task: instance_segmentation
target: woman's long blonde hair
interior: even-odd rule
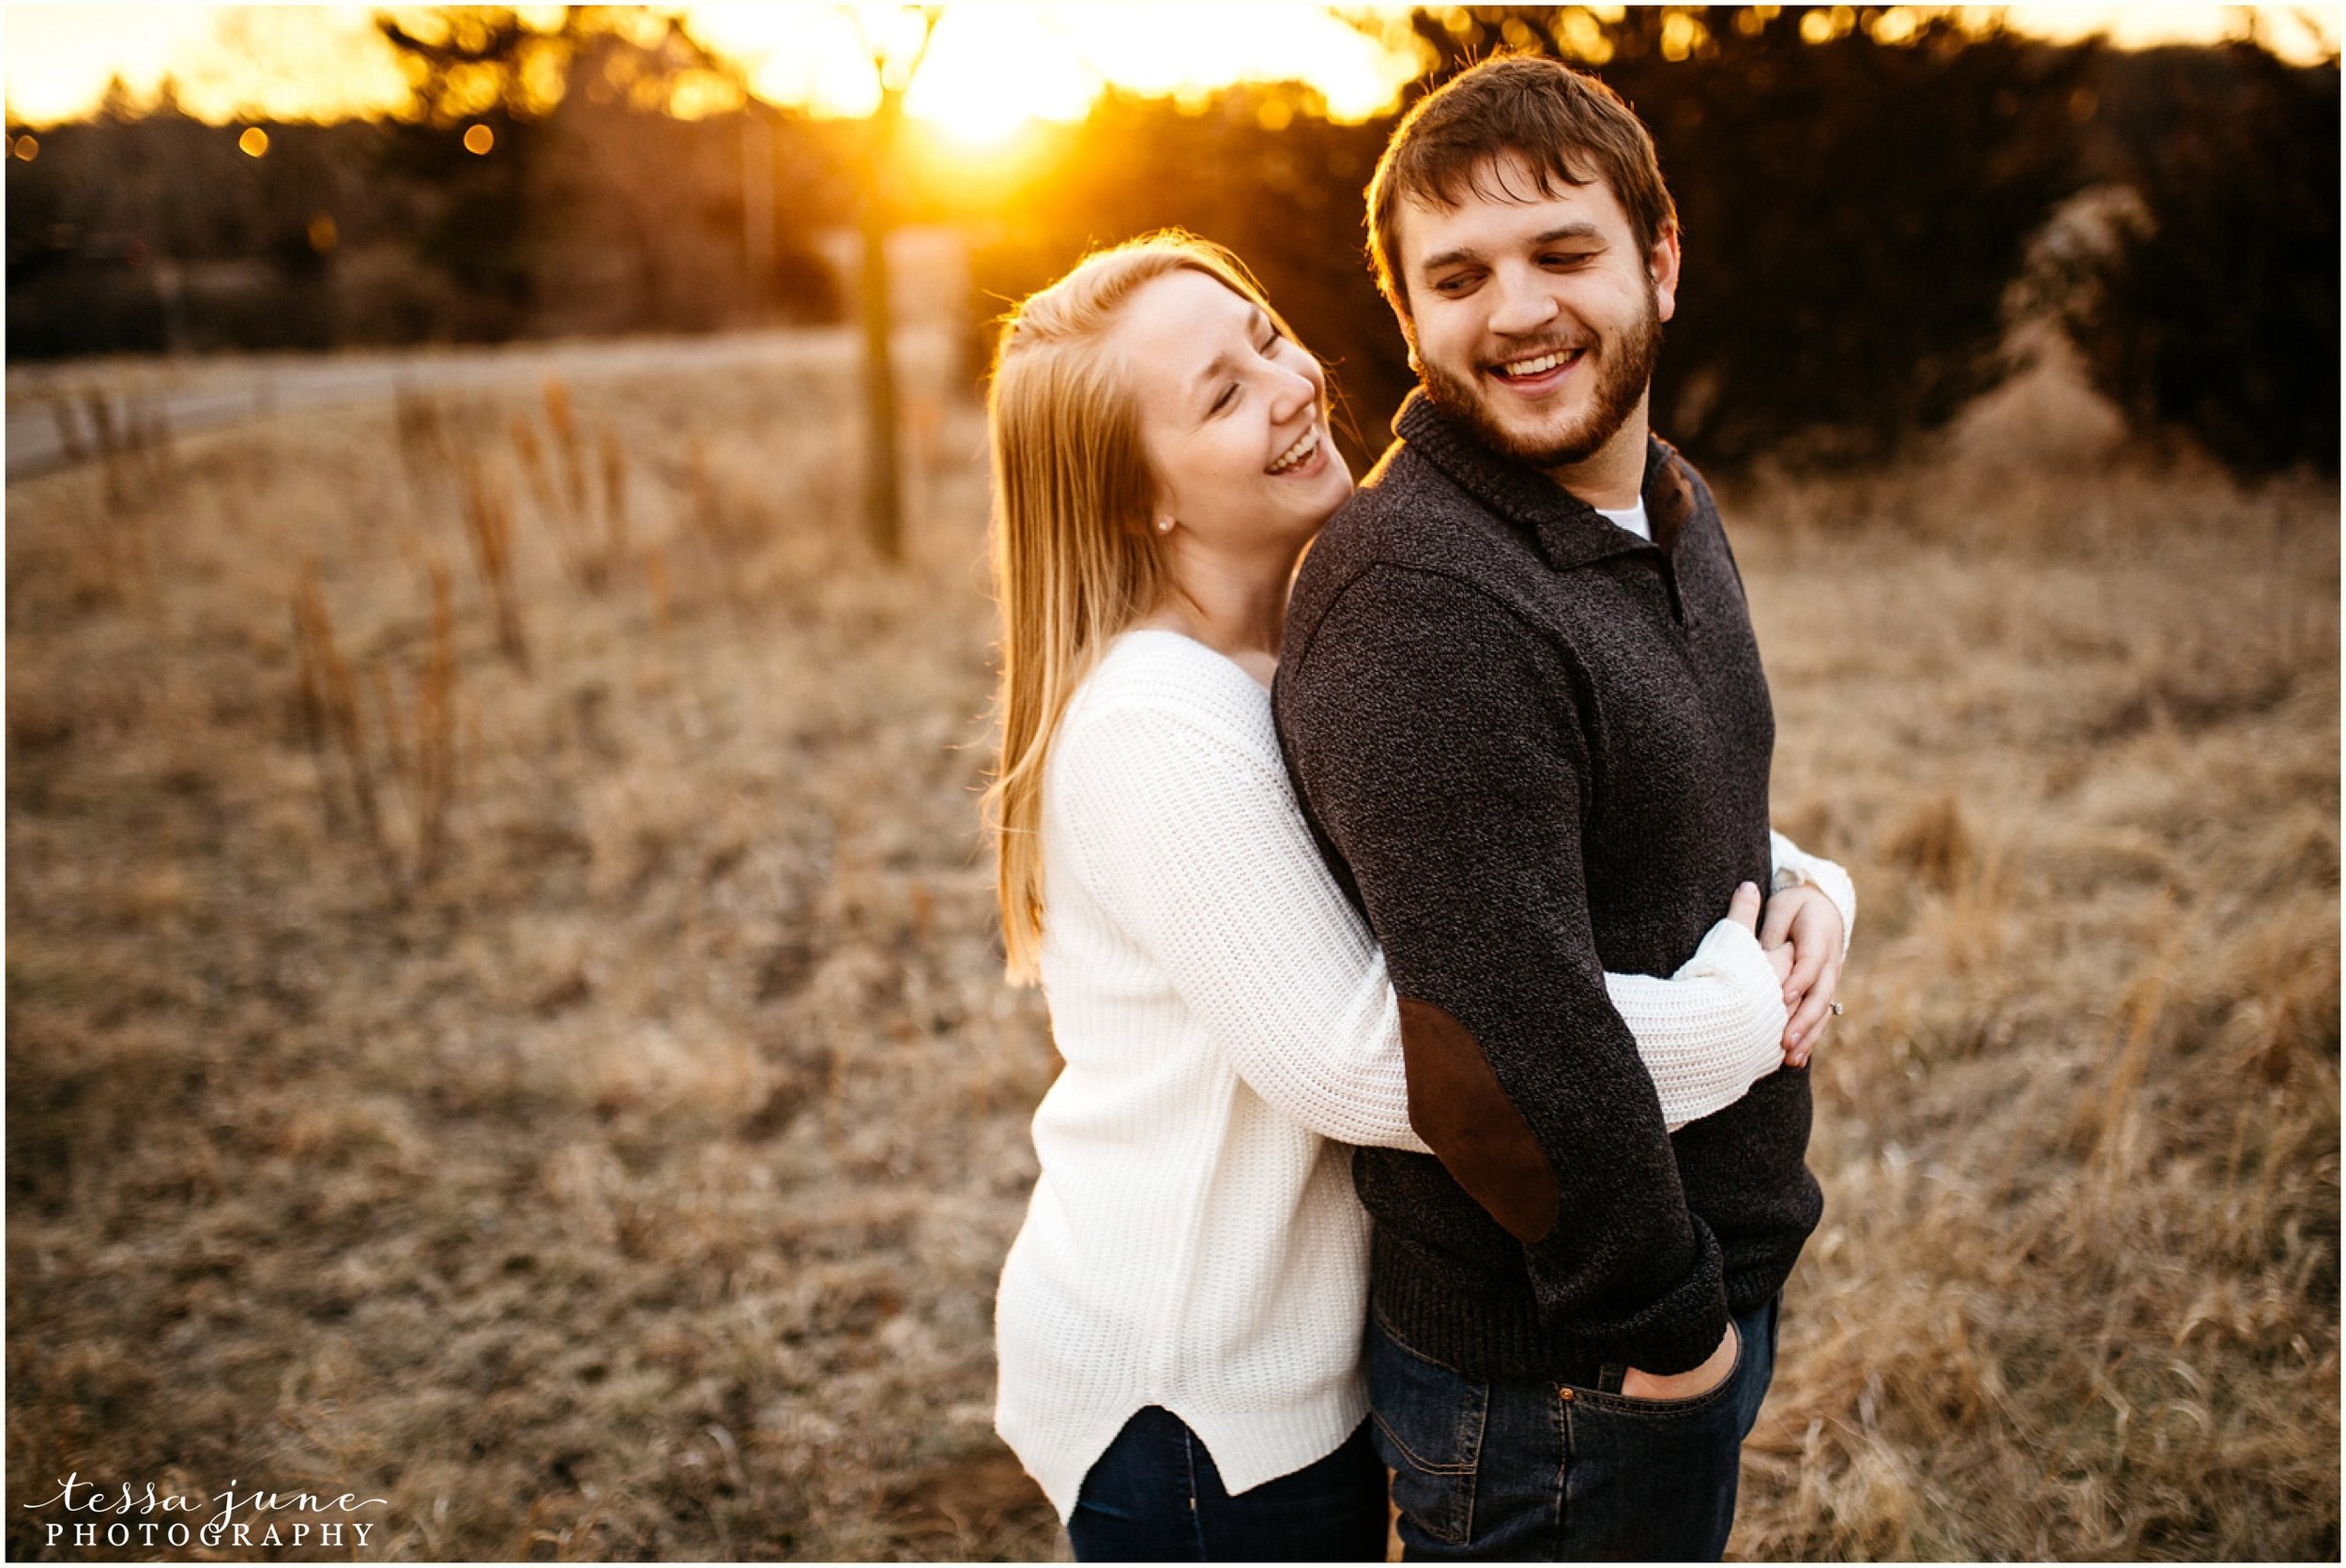
[[[988,398],[993,574],[1004,624],[997,702],[1002,755],[985,799],[998,859],[998,892],[1009,978],[1016,984],[1035,982],[1043,921],[1042,789],[1052,740],[1067,703],[1112,639],[1155,607],[1173,586],[1161,536],[1150,525],[1155,492],[1127,378],[1104,343],[1124,306],[1144,283],[1181,268],[1203,272],[1263,310],[1283,336],[1293,337],[1238,258],[1220,246],[1180,231],[1164,231],[1088,256],[1060,280],[1030,296],[1008,315],[999,333]]]

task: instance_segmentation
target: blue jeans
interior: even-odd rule
[[[1608,1363],[1585,1386],[1520,1378],[1471,1379],[1409,1348],[1372,1317],[1365,1363],[1379,1453],[1394,1472],[1393,1490],[1406,1560],[1718,1560],[1733,1523],[1742,1441],[1753,1426],[1773,1374],[1781,1294],[1734,1319],[1741,1346],[1731,1374],[1714,1389],[1685,1399],[1658,1400],[1621,1394],[1622,1368]]]
[[[1384,1469],[1369,1441],[1365,1421],[1337,1450],[1304,1469],[1232,1496],[1225,1491],[1213,1460],[1195,1433],[1168,1410],[1151,1406],[1135,1413],[1087,1474],[1067,1530],[1079,1561],[1259,1560],[1264,1561],[1383,1561],[1388,1524]]]

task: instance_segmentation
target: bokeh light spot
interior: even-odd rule
[[[34,135],[27,134],[16,137],[11,150],[16,160],[30,162],[38,156],[39,148],[38,141]]]
[[[491,151],[495,144],[495,134],[492,129],[484,124],[476,123],[465,129],[463,138],[463,145],[465,150],[477,156],[483,156]]]
[[[1894,7],[1874,16],[1870,27],[1870,35],[1877,42],[1890,46],[1902,46],[1912,40],[1919,28],[1919,19],[1913,10],[1905,7]]]
[[[247,128],[239,136],[237,145],[247,156],[257,159],[266,155],[269,146],[269,138],[266,130],[258,126]]]
[[[1566,12],[1561,23],[1559,44],[1569,57],[1590,65],[1603,65],[1609,62],[1613,53],[1613,46],[1596,17],[1583,7]]]

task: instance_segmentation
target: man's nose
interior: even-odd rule
[[[1491,280],[1496,297],[1488,329],[1502,336],[1524,336],[1546,327],[1559,313],[1559,304],[1546,279],[1536,272],[1519,268],[1501,268]]]

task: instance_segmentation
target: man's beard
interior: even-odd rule
[[[1549,470],[1577,464],[1595,455],[1616,434],[1638,407],[1653,377],[1661,335],[1657,295],[1649,287],[1643,317],[1624,334],[1603,343],[1591,405],[1582,419],[1558,435],[1542,439],[1513,434],[1491,413],[1491,403],[1499,394],[1483,389],[1478,370],[1469,381],[1421,358],[1420,371],[1428,398],[1469,428],[1490,449],[1535,469]]]

